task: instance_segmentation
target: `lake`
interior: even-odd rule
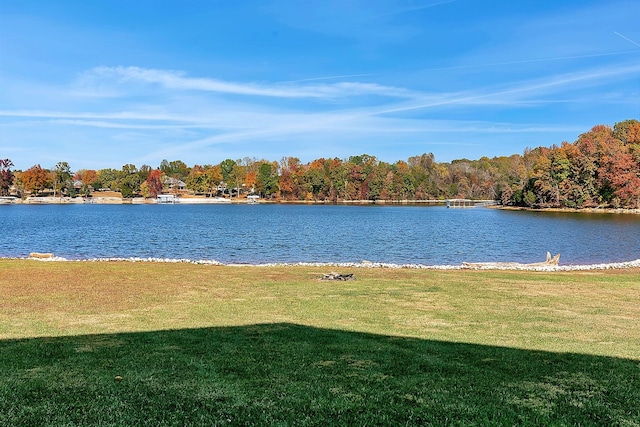
[[[448,209],[444,207],[405,206],[280,205],[276,204],[226,205],[18,205],[0,206],[0,257],[26,257],[31,252],[50,252],[69,259],[148,257],[199,260],[214,260],[225,263],[359,262],[363,260],[397,264],[458,265],[464,262],[501,261],[534,262],[543,261],[547,251],[561,254],[561,265],[589,264],[630,261],[640,259],[640,215],[558,213],[511,211],[484,208],[466,209]]]

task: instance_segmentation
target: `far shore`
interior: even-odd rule
[[[0,197],[0,205],[23,204],[35,205],[54,204],[159,204],[158,199],[140,197],[124,198],[117,192],[106,192],[87,197],[31,196],[25,198],[9,197]],[[259,204],[321,205],[410,205],[433,206],[443,206],[447,203],[445,199],[439,199],[367,200],[295,200],[273,199],[259,199]],[[504,210],[541,212],[578,213],[615,214],[640,214],[640,209],[626,208],[595,207],[591,208],[560,208],[548,207],[542,208],[498,205],[490,205],[481,207]],[[218,204],[222,203],[241,204],[247,204],[249,200],[245,197],[236,198],[220,197],[212,197],[188,195],[179,195],[176,204]]]
[[[490,207],[505,210],[522,211],[545,212],[576,213],[622,214],[640,214],[640,209],[614,208],[602,208],[598,207],[594,208],[532,208],[528,207],[506,206],[498,206]]]

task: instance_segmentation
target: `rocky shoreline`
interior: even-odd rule
[[[371,268],[404,269],[445,270],[499,270],[551,272],[562,271],[584,271],[625,269],[640,268],[640,259],[624,262],[581,265],[552,266],[504,265],[489,265],[470,268],[463,265],[436,265],[414,264],[399,264],[364,261],[360,262],[331,263],[313,262],[281,263],[246,264],[223,263],[215,260],[198,260],[163,258],[139,258],[135,257],[129,258],[92,258],[75,260],[57,256],[52,256],[47,258],[27,257],[5,257],[0,259],[31,260],[43,262],[135,262],[158,263],[185,263],[197,265],[207,265],[237,267],[325,267],[348,268]]]

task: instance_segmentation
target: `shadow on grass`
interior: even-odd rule
[[[0,341],[0,425],[404,425],[640,425],[640,362],[632,360],[573,354],[563,354],[385,336],[314,328],[287,323],[249,326]]]

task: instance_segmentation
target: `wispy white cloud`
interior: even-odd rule
[[[389,139],[399,146],[406,141],[426,146],[437,145],[436,141],[472,146],[471,141],[481,141],[484,135],[517,134],[521,139],[526,135],[561,133],[577,134],[585,129],[574,125],[556,126],[545,123],[528,123],[471,119],[466,113],[452,120],[433,120],[448,111],[453,118],[458,111],[485,109],[495,111],[520,108],[535,108],[559,102],[559,96],[635,76],[640,72],[640,64],[631,63],[512,82],[500,85],[452,92],[423,92],[405,90],[412,95],[405,98],[373,97],[363,100],[343,90],[344,102],[318,104],[315,97],[279,96],[280,84],[260,84],[230,83],[215,79],[192,79],[176,71],[151,70],[135,67],[97,68],[86,73],[114,92],[126,92],[126,86],[131,83],[138,85],[140,99],[123,96],[114,98],[109,105],[100,104],[101,111],[86,106],[76,95],[69,98],[77,103],[76,110],[0,109],[0,119],[13,120],[11,127],[41,127],[53,134],[59,129],[92,128],[97,129],[92,135],[114,141],[127,141],[129,161],[154,164],[163,158],[185,158],[185,153],[201,158],[192,153],[231,153],[234,147],[255,147],[251,149],[244,148],[245,155],[253,155],[257,146],[262,151],[276,144],[281,152],[293,155],[302,152],[316,152],[324,146],[329,155],[338,155],[349,147],[359,147],[366,141],[373,145],[388,146]],[[293,93],[302,94],[316,86],[293,84],[286,88]],[[266,94],[239,102],[249,93],[240,88],[252,88]],[[280,98],[275,106],[264,98]],[[326,87],[344,88],[344,81]],[[162,92],[145,83],[160,84]],[[224,98],[215,95],[221,90],[226,90]]]
[[[257,156],[274,159],[281,155],[303,156],[357,154],[361,149],[386,159],[417,154],[441,143],[434,154],[440,159],[521,152],[524,147],[570,140],[596,123],[612,123],[640,115],[638,85],[640,44],[637,21],[631,13],[638,0],[580,3],[569,8],[554,2],[513,2],[471,10],[465,2],[450,0],[337,0],[313,1],[301,8],[297,0],[272,0],[247,7],[232,2],[223,8],[211,1],[196,10],[176,5],[154,8],[146,21],[135,15],[103,17],[101,5],[74,10],[63,7],[45,12],[14,2],[15,13],[0,30],[10,41],[0,75],[0,152],[20,153],[11,159],[27,168],[32,162],[85,160],[73,167],[117,166],[128,162],[157,164],[163,157],[213,163],[228,157]],[[162,28],[163,19],[176,18],[171,28]],[[250,33],[237,26],[238,21],[251,28]],[[37,19],[15,20],[32,13]],[[446,145],[466,147],[447,150]]]
[[[247,113],[237,112],[232,116],[236,120],[231,120],[232,113],[216,114],[209,112],[198,114],[189,114],[161,112],[128,111],[110,112],[83,112],[61,111],[25,110],[0,110],[0,117],[7,117],[55,120],[59,123],[76,124],[85,126],[108,127],[119,127],[123,128],[141,126],[134,122],[156,122],[157,124],[148,124],[149,129],[160,126],[171,127],[200,127],[233,128],[242,127],[239,123],[248,118]],[[257,115],[251,114],[251,118],[256,119]]]
[[[369,96],[373,95],[406,98],[414,96],[413,92],[403,88],[392,87],[376,84],[344,81],[333,84],[322,84],[301,85],[294,82],[269,84],[231,82],[209,78],[201,78],[189,77],[182,71],[147,69],[133,66],[127,67],[103,67],[95,68],[83,74],[78,81],[79,86],[87,88],[102,87],[110,82],[127,83],[140,83],[157,84],[165,88],[175,90],[188,90],[214,92],[237,95],[284,98],[337,98],[357,96]]]
[[[375,75],[373,74],[353,74],[349,75],[340,75],[334,76],[316,77],[303,79],[293,80],[284,83],[294,83],[311,81],[324,80],[343,79],[347,78],[362,77],[369,77]]]
[[[599,68],[580,72],[549,76],[545,78],[536,79],[518,82],[512,82],[505,86],[447,94],[416,101],[396,104],[379,110],[378,114],[386,114],[414,110],[448,106],[493,105],[513,106],[524,101],[535,101],[539,103],[543,101],[540,97],[552,92],[556,95],[581,87],[602,84],[613,81],[620,77],[627,76],[634,78],[640,71],[640,63],[635,63],[627,65]]]

